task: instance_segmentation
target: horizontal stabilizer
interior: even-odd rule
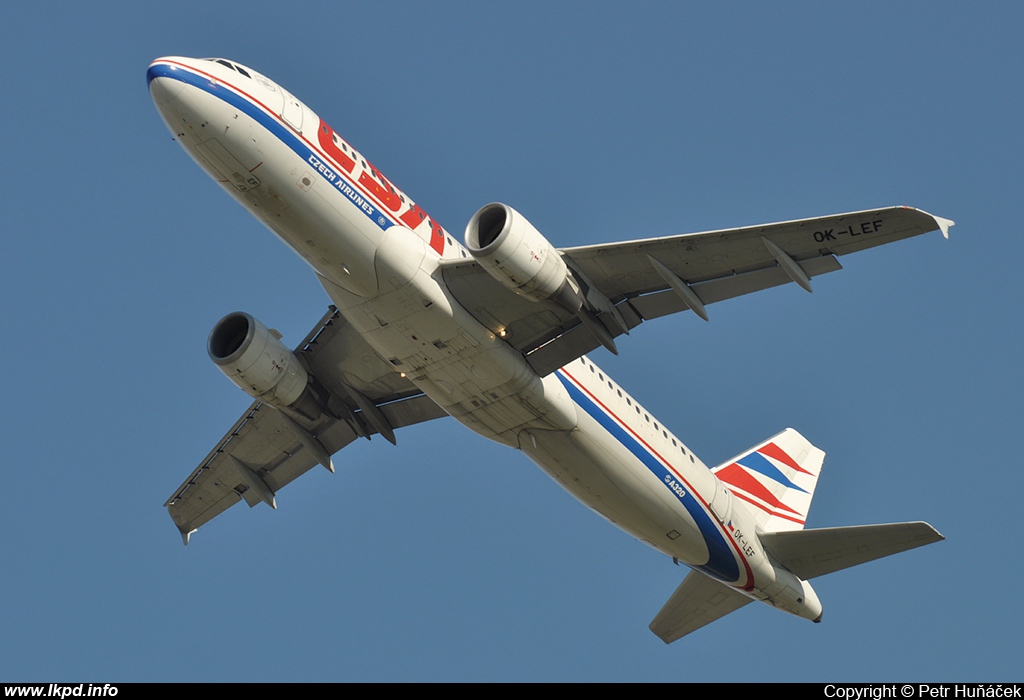
[[[868,525],[766,533],[760,534],[759,539],[766,550],[783,566],[801,579],[807,580],[945,539],[932,526],[924,522],[900,523]]]
[[[694,570],[688,575],[649,625],[652,632],[668,644],[750,603],[752,599],[698,571]]]

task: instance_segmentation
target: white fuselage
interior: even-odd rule
[[[461,423],[490,439],[521,450],[579,500],[643,542],[749,595],[811,620],[820,616],[820,605],[808,585],[769,560],[760,544],[752,515],[693,453],[591,361],[583,357],[542,379],[518,351],[474,318],[449,293],[438,270],[442,261],[467,257],[469,252],[304,105],[271,81],[244,66],[212,60],[162,58],[150,65],[149,78],[152,95],[177,140],[211,176],[312,266],[336,307],[377,353]]]

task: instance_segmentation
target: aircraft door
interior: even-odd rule
[[[296,98],[282,88],[281,89],[284,99],[281,117],[291,126],[301,134],[302,128],[303,106]]]
[[[711,509],[718,520],[722,523],[726,523],[731,515],[731,503],[732,499],[731,494],[723,482],[715,477],[715,492],[710,504]]]

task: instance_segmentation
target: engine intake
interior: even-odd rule
[[[294,353],[281,343],[279,334],[267,328],[248,313],[236,312],[223,317],[211,331],[208,341],[208,355],[227,377],[249,395],[276,408],[290,407],[314,420],[319,414],[315,399],[307,388],[309,380],[308,374]]]
[[[558,251],[529,221],[513,208],[501,203],[491,203],[477,211],[466,226],[465,239],[469,251],[487,272],[503,285],[531,301],[553,300],[575,314],[583,302],[579,288]]]

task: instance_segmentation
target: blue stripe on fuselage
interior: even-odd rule
[[[576,404],[580,406],[641,462],[669,491],[684,507],[693,519],[705,541],[709,554],[708,563],[692,567],[719,580],[733,584],[739,579],[739,567],[731,548],[718,525],[692,494],[688,484],[685,495],[681,495],[669,486],[669,482],[675,482],[678,478],[636,438],[627,431],[597,403],[577,387],[575,383],[558,371],[556,375],[565,387]]]
[[[158,63],[150,66],[147,72],[147,84],[158,77],[176,80],[204,91],[238,109],[259,123],[307,163],[311,164],[311,156],[318,161],[326,161],[326,155],[313,150],[289,129],[258,106],[233,90],[221,85],[207,77],[179,65]],[[393,220],[364,196],[359,195],[355,183],[340,174],[333,178],[328,173],[335,168],[321,169],[313,165],[313,170],[323,179],[348,198],[359,211],[384,232],[394,224]]]

